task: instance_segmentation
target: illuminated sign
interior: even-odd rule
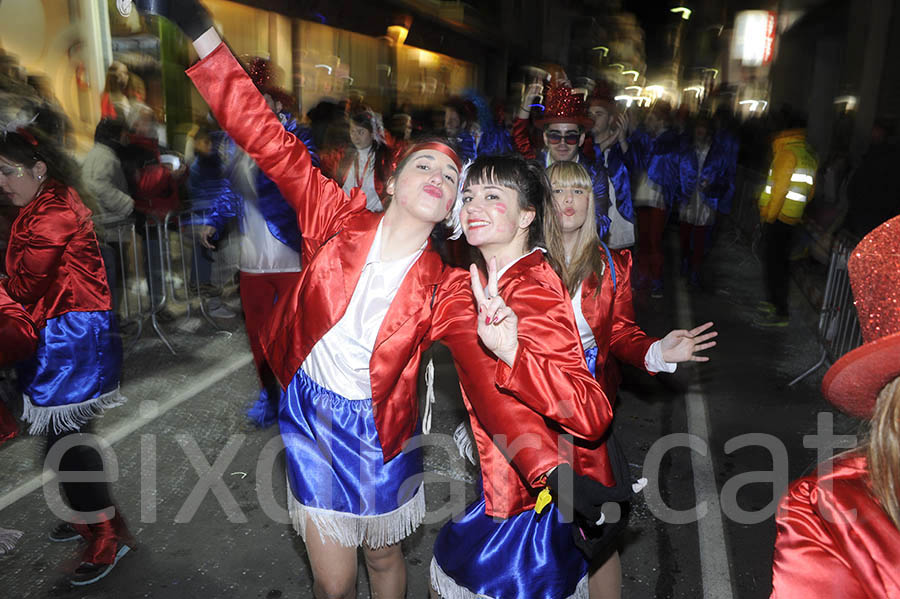
[[[775,38],[776,24],[775,13],[770,11],[754,10],[740,12],[736,15],[732,48],[732,58],[739,61],[745,66],[760,66],[770,63],[772,59]]]

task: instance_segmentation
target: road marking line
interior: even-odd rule
[[[695,363],[688,389],[685,394],[688,432],[702,439],[708,447],[706,455],[691,451],[696,503],[706,500],[708,509],[706,515],[698,520],[698,535],[704,599],[732,599],[733,593],[729,555],[726,543],[717,487],[709,442],[709,419],[707,405]],[[689,330],[695,326],[685,281],[676,275],[675,286],[675,298],[677,319],[679,328]],[[677,257],[679,249],[671,242],[668,247]]]
[[[229,362],[209,368],[199,375],[193,382],[169,399],[158,403],[153,410],[137,410],[136,417],[121,423],[113,429],[102,436],[112,445],[181,404],[197,395],[209,387],[215,384],[252,361],[252,355],[248,352],[242,352]],[[41,487],[44,474],[38,473],[20,484],[0,497],[0,512]],[[55,481],[56,475],[47,473],[46,483]]]

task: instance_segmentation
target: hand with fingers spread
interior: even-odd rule
[[[498,280],[496,258],[491,258],[488,268],[488,282],[487,287],[482,287],[480,275],[476,266],[472,265],[470,269],[472,290],[475,297],[477,310],[477,332],[483,345],[511,368],[513,364],[518,350],[518,319],[515,313],[505,302],[498,292]]]
[[[711,340],[719,334],[715,331],[705,332],[714,325],[711,321],[690,330],[673,330],[661,340],[660,348],[662,352],[662,356],[665,361],[671,363],[677,363],[690,361],[701,362],[709,361],[709,357],[697,355],[698,352],[714,347],[717,343]]]

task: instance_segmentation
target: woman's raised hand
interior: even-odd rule
[[[518,322],[517,315],[505,302],[498,292],[498,278],[496,262],[496,258],[491,258],[488,267],[488,282],[487,287],[482,287],[481,280],[477,267],[473,264],[470,268],[471,284],[477,307],[477,331],[484,346],[512,368],[518,348]]]
[[[690,330],[673,330],[662,339],[660,347],[663,359],[669,363],[677,363],[689,361],[702,362],[708,361],[710,357],[697,355],[698,352],[714,347],[717,343],[711,340],[719,334],[715,331],[702,334],[714,325],[711,321]]]

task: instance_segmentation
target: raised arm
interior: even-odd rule
[[[211,16],[198,0],[183,0],[164,2],[153,0],[136,0],[136,5],[141,12],[159,15],[170,20],[190,38],[201,60],[190,68],[187,72],[222,127],[253,159],[259,167],[276,185],[297,214],[298,224],[307,243],[322,243],[336,232],[349,214],[365,208],[365,197],[360,194],[351,199],[332,181],[323,176],[314,166],[306,147],[296,136],[286,130],[277,116],[270,110],[263,97],[214,29]]]
[[[221,42],[211,53],[189,69],[187,73],[206,100],[219,123],[229,134],[253,159],[260,168],[278,187],[284,197],[297,213],[299,227],[306,239],[322,242],[336,232],[345,218],[355,211],[365,209],[361,197],[349,198],[334,181],[327,178],[313,165],[307,148],[296,136],[285,130],[277,116],[270,110],[262,96],[226,46]]]

